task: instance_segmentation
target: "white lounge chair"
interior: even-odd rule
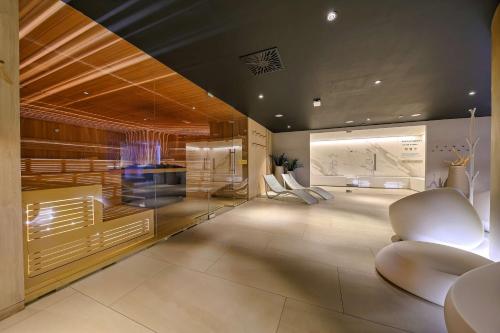
[[[309,205],[313,204],[318,203],[318,200],[310,194],[303,190],[288,190],[283,187],[278,181],[275,176],[271,174],[271,175],[263,175],[266,185],[265,193],[267,197],[271,199],[276,197],[280,195],[289,194],[293,195],[301,199]],[[267,187],[269,187],[272,192],[276,193],[276,195],[272,196],[269,193]]]
[[[311,192],[318,195],[325,200],[334,198],[333,197],[333,195],[327,191],[319,187],[305,187],[298,183],[294,177],[290,174],[283,174],[282,176],[286,185],[291,189],[294,190],[303,190]]]

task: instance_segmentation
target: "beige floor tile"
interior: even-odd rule
[[[220,223],[218,217],[213,220],[201,224],[195,228],[186,231],[175,237],[184,238],[195,237],[195,238],[209,242],[219,242],[230,247],[247,247],[255,249],[264,249],[267,245],[273,236],[273,234],[253,228],[244,227],[237,225],[232,225],[229,223]]]
[[[281,209],[277,211],[273,209],[267,210],[263,208],[256,209],[256,210],[248,208],[249,213],[241,214],[239,211],[234,213],[231,212],[223,215],[218,218],[218,223],[228,225],[235,225],[240,227],[249,228],[276,235],[284,235],[300,237],[302,236],[307,226],[303,218],[300,218],[300,215],[290,213]]]
[[[407,293],[392,285],[377,275],[369,275],[340,269],[340,279],[344,309],[345,313],[349,314],[383,324],[389,325],[414,332],[431,332],[435,333],[446,332],[444,321],[443,308],[421,299],[413,295]]]
[[[284,301],[283,297],[252,288],[240,285],[202,273],[185,269],[181,267],[173,265],[150,279],[145,283],[118,301],[113,308],[131,318],[149,327],[158,332],[197,332],[201,333],[206,332],[257,332],[261,333],[275,332],[278,324]]]
[[[119,262],[105,269],[99,271],[74,283],[72,287],[82,293],[106,305],[110,305],[128,292],[133,289],[150,276],[157,273],[168,265],[165,262],[144,256],[136,255]]]
[[[38,312],[45,309],[50,306],[57,303],[74,294],[75,290],[67,286],[66,288],[53,292],[44,296],[29,304],[27,304],[23,310],[1,321],[0,322],[0,332],[24,320]]]
[[[323,243],[308,241],[304,239],[288,237],[275,237],[270,242],[268,246],[268,250],[295,256],[304,260],[308,260],[328,265],[335,266],[345,267],[366,272],[372,272],[374,269],[374,258],[371,250],[367,247],[359,246],[354,242]]]
[[[278,333],[302,333],[306,332],[323,333],[393,333],[404,332],[393,328],[377,324],[333,311],[294,300],[287,299],[280,322]]]
[[[184,235],[182,233],[160,242],[146,250],[142,251],[141,254],[148,257],[200,271],[204,271],[209,267],[227,251],[228,246],[225,244],[204,239],[189,235]]]
[[[342,308],[340,291],[338,281],[338,273],[336,267],[299,259],[267,251],[231,251],[221,258],[206,273],[258,288],[311,303],[320,305],[340,311]]]
[[[0,332],[4,332],[7,329],[25,320],[38,312],[38,310],[26,308],[21,311],[16,313],[15,314],[0,321]]]
[[[75,293],[61,301],[47,307],[43,310],[38,312],[17,324],[8,328],[3,332],[10,333],[26,333],[30,332],[47,333],[90,333],[107,333],[112,332],[129,333],[136,333],[151,332],[151,331],[120,314],[79,293]]]

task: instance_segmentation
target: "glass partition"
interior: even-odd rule
[[[68,281],[133,250],[141,248],[225,211],[247,200],[247,118],[223,102],[169,68],[70,7],[55,0],[31,0],[20,5],[20,52],[22,167],[24,226],[26,238],[26,286],[28,299],[39,296],[61,280]],[[55,4],[59,9],[43,21],[32,24],[35,18],[53,9]]]

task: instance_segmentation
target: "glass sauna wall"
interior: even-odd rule
[[[311,134],[311,185],[359,187],[390,188],[403,188],[421,191],[425,189],[425,126],[420,126],[359,130],[348,132],[344,131],[316,133]]]
[[[20,55],[23,212],[24,216],[26,296],[28,301],[64,283],[78,278],[129,253],[225,211],[247,200],[247,118],[220,100],[209,96],[206,92],[174,71],[58,0],[29,0],[20,2]]]

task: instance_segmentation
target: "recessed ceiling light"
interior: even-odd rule
[[[422,115],[420,113],[416,113],[411,115],[413,117],[418,117]]]
[[[275,117],[279,118],[283,117],[283,114],[276,114]]]
[[[197,108],[194,106],[191,108],[194,110]]]
[[[185,120],[181,121],[186,124],[190,124],[192,122]]]
[[[287,128],[290,129],[291,127],[291,125],[287,125]]]
[[[313,107],[320,107],[321,105],[321,99],[319,98],[314,98],[313,101]]]
[[[375,85],[379,85],[383,82],[381,80],[377,80],[375,81],[374,82]]]
[[[214,98],[214,96],[211,92],[207,92],[207,94],[209,97]]]
[[[398,118],[401,119],[405,116],[402,115],[399,115]]]
[[[259,94],[258,97],[259,99],[263,99],[264,97],[264,95],[263,94]]]
[[[338,16],[337,12],[332,10],[333,11],[329,11],[327,15],[327,21],[330,22],[334,21],[337,17]]]
[[[353,120],[349,120],[344,122],[347,124],[350,124],[354,122]]]
[[[147,121],[147,118],[142,119],[145,121]]]
[[[369,121],[367,122],[371,121],[371,118],[366,118],[366,121]]]
[[[84,90],[83,94],[88,95],[89,95],[89,92],[85,91]]]
[[[476,91],[469,91],[468,95],[471,96],[472,96],[476,95]]]

